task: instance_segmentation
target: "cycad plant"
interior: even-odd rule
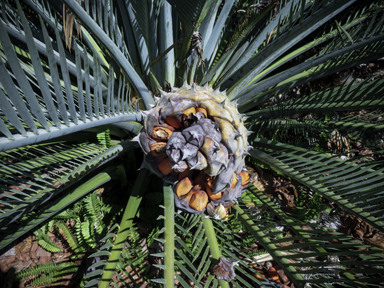
[[[142,152],[134,138],[139,141],[145,156],[130,193],[128,202],[113,244],[104,253],[109,260],[100,262],[86,286],[108,287],[119,262],[129,232],[135,225],[137,212],[143,205],[150,172],[164,179],[162,211],[157,217],[165,222],[156,239],[163,249],[153,256],[163,259],[157,266],[162,272],[150,285],[212,287],[250,287],[279,284],[259,273],[257,260],[242,246],[256,241],[284,271],[296,286],[331,287],[335,286],[360,287],[383,285],[383,251],[337,231],[299,218],[250,184],[244,162],[272,169],[303,189],[302,193],[319,195],[336,209],[355,216],[384,233],[383,167],[382,162],[383,135],[384,82],[379,71],[360,78],[353,76],[335,79],[339,73],[384,57],[384,6],[382,1],[328,0],[255,1],[215,0],[99,0],[95,1],[1,0],[0,107],[1,190],[0,243],[2,251],[28,232],[33,231],[71,204],[111,179],[122,180],[115,171],[125,153],[132,150],[139,160]],[[359,155],[352,149],[357,146],[369,148],[370,155]],[[234,228],[235,224],[248,234],[246,241]]]

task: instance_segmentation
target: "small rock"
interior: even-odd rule
[[[52,260],[51,256],[42,256],[38,259],[40,260],[36,263],[39,264],[37,265],[47,263],[52,261]]]
[[[30,257],[32,258],[36,258],[40,257],[36,254],[36,250],[37,250],[39,246],[37,241],[34,241],[32,244],[30,251]]]
[[[18,259],[24,262],[30,261],[29,251],[27,252],[21,253],[21,254],[16,256],[17,258]]]
[[[18,261],[12,264],[12,268],[16,269],[15,270],[15,273],[17,273],[24,269],[26,265],[22,261]]]
[[[277,274],[278,274],[280,278],[282,283],[287,284],[291,281],[290,280],[285,273],[284,270],[279,267],[276,267]]]
[[[16,254],[15,250],[15,246],[14,246],[11,248],[2,255],[0,256],[2,257],[15,256]]]
[[[0,270],[3,272],[7,272],[3,270],[7,268],[2,267],[4,266],[12,266],[12,263],[16,260],[16,256],[12,256],[4,257],[2,256],[0,259]]]
[[[23,257],[20,255],[27,253],[29,256],[29,252],[30,250],[32,245],[32,241],[27,241],[27,240],[22,242],[17,245],[16,245],[15,249],[16,257],[18,258]]]

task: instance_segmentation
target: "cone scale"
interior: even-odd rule
[[[247,140],[248,132],[244,126],[243,120],[235,107],[228,99],[225,92],[215,91],[207,85],[203,87],[185,84],[180,88],[172,88],[172,92],[168,93],[161,91],[161,97],[152,109],[143,113],[144,126],[137,139],[145,154],[144,163],[148,169],[168,183],[173,184],[175,203],[177,208],[191,213],[200,214],[204,212],[208,204],[213,205],[224,203],[237,202],[237,198],[245,191],[250,176],[244,166],[244,158],[249,148]]]

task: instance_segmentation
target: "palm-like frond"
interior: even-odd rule
[[[337,285],[340,281],[344,284],[371,286],[376,286],[376,281],[372,280],[371,274],[380,273],[382,269],[365,268],[365,265],[381,265],[384,260],[380,249],[374,248],[361,244],[361,242],[350,237],[323,227],[316,223],[312,224],[303,222],[293,218],[283,212],[266,196],[254,187],[248,191],[258,198],[269,211],[280,220],[279,225],[283,227],[288,227],[293,236],[287,235],[287,230],[274,232],[266,224],[259,225],[259,221],[247,207],[236,206],[236,211],[240,214],[240,218],[249,230],[258,240],[261,245],[269,252],[295,283],[299,287],[310,283],[325,287],[328,285]],[[358,273],[365,273],[360,276],[354,276]],[[370,248],[368,251],[361,248]],[[378,278],[377,282],[382,282]]]
[[[170,89],[167,84],[179,85],[186,80],[228,89],[229,100],[237,100],[240,110],[252,118],[249,126],[255,133],[251,155],[383,232],[383,170],[381,162],[358,163],[339,159],[337,155],[316,152],[298,146],[313,148],[319,141],[320,136],[340,135],[349,141],[358,141],[369,146],[376,155],[382,153],[383,80],[378,76],[366,81],[321,89],[293,96],[290,89],[363,63],[383,57],[383,28],[384,16],[382,3],[350,0],[329,0],[255,1],[244,19],[239,14],[247,1],[215,1],[211,0],[173,1],[100,0],[96,1],[63,0],[56,3],[44,0],[23,0],[22,5],[17,1],[1,1],[0,54],[0,148],[2,160],[0,170],[2,223],[0,249],[53,216],[70,204],[115,176],[115,165],[103,170],[96,169],[132,148],[133,144],[128,140],[101,152],[103,145],[111,142],[106,133],[99,134],[102,144],[68,144],[68,136],[60,143],[31,145],[40,142],[103,125],[102,131],[107,131],[114,124],[124,131],[138,132],[141,119],[140,109],[151,109],[157,89]],[[236,287],[252,287],[256,285],[278,285],[259,274],[257,259],[252,253],[241,248],[249,244],[247,240],[234,232],[234,225],[247,229],[260,244],[299,288],[308,283],[324,287],[333,283],[346,286],[369,285],[383,280],[374,277],[383,264],[382,251],[359,243],[347,236],[324,227],[304,223],[285,213],[259,191],[251,188],[248,195],[259,198],[262,217],[245,207],[241,200],[227,223],[174,210],[172,187],[164,187],[164,226],[157,237],[165,249],[155,256],[165,260],[157,267],[164,270],[164,278],[151,280],[167,287],[174,287],[174,275],[182,287],[190,287],[192,281],[198,287],[229,287],[228,283],[213,273],[221,255],[229,261],[235,275],[231,283]],[[141,170],[128,202],[117,234],[110,233],[104,237],[105,245],[88,258],[106,256],[110,259],[94,263],[88,275],[87,287],[100,283],[100,287],[109,287],[114,271],[125,271],[123,265],[137,266],[142,257],[127,241],[147,183],[147,172]],[[105,225],[95,214],[77,228],[82,230],[89,246],[96,247],[93,238],[105,232]],[[202,40],[197,47],[190,47],[194,31],[201,32]],[[89,211],[98,211],[97,200],[89,197],[87,206]],[[27,17],[25,7],[33,8]],[[97,223],[98,230],[94,230],[91,222]],[[364,108],[364,115],[354,114]],[[291,95],[279,98],[278,93]],[[120,133],[120,139],[129,138]],[[73,183],[83,181],[73,188]]]
[[[381,114],[380,110],[384,107],[384,103],[382,98],[383,80],[380,78],[375,80],[368,80],[355,84],[352,82],[348,85],[344,84],[339,87],[325,88],[309,95],[299,96],[292,98],[285,96],[270,102],[266,108],[246,113],[253,118],[252,125],[252,130],[256,133],[257,137],[271,137],[277,141],[293,144],[298,135],[306,135],[306,138],[299,138],[305,142],[301,144],[309,147],[313,139],[319,139],[320,133],[325,132],[329,136],[333,130],[339,132],[350,141],[354,142],[359,141],[370,146],[375,146],[379,150],[382,145],[380,141],[382,129]],[[363,115],[353,112],[358,109],[363,109],[370,112]],[[330,115],[328,120],[324,121],[324,114]],[[330,117],[337,114],[337,117]]]
[[[258,149],[254,149],[250,152],[253,157],[264,162],[315,191],[344,209],[350,213],[354,214],[381,231],[384,231],[384,227],[382,211],[382,190],[383,184],[382,179],[384,175],[381,168],[374,162],[364,166],[349,162],[346,162],[336,157],[316,152],[286,144],[259,139],[256,139],[257,143]]]
[[[110,161],[128,150],[133,148],[134,144],[129,141],[101,152],[99,145],[68,145],[56,143],[55,145],[37,145],[1,152],[2,162],[0,172],[0,186],[2,198],[0,203],[2,204],[0,221],[2,226],[1,233],[3,235],[0,248],[3,248],[22,235],[56,214],[77,199],[114,177],[114,170],[110,168],[89,179],[74,189],[69,188],[75,183],[81,180],[106,162]],[[11,162],[13,165],[4,165]],[[53,203],[51,200],[57,198]]]
[[[175,214],[174,210],[169,207],[173,204],[173,191],[168,188],[164,188],[170,190],[169,196],[164,196],[171,198],[165,207],[165,216],[160,216],[159,219],[164,219],[165,223],[165,231],[159,231],[164,233],[164,239],[156,239],[164,244],[164,253],[156,254],[151,256],[164,257],[164,266],[159,266],[159,268],[164,269],[164,279],[156,279],[155,282],[168,286],[169,282],[173,283],[174,272],[173,266],[182,273],[176,273],[176,278],[183,287],[190,287],[190,282],[197,283],[198,287],[202,287],[200,284],[202,279],[206,278],[208,269],[213,263],[218,263],[218,256],[211,250],[219,247],[210,246],[212,240],[217,243],[213,231],[208,232],[206,224],[200,215]],[[218,281],[210,276],[206,285],[217,285]],[[173,265],[169,265],[170,261]],[[226,285],[224,282],[220,284]]]
[[[168,285],[170,280],[167,275],[173,279],[173,270],[167,261],[172,261],[176,270],[181,271],[175,275],[182,287],[189,287],[191,283],[196,283],[197,287],[204,287],[200,283],[205,283],[205,287],[216,287],[218,284],[223,287],[229,287],[227,282],[219,278],[219,280],[214,275],[209,275],[208,271],[214,266],[218,264],[220,256],[225,256],[228,260],[241,262],[241,265],[234,265],[233,270],[237,275],[232,282],[237,287],[252,287],[253,283],[263,284],[253,275],[260,273],[249,264],[256,264],[250,260],[253,257],[245,252],[239,251],[244,248],[244,241],[240,235],[233,234],[232,230],[227,223],[210,219],[202,215],[196,215],[184,213],[175,213],[170,207],[173,203],[173,191],[166,187],[165,189],[169,189],[169,193],[164,195],[172,198],[165,202],[164,211],[164,216],[160,216],[159,219],[164,219],[165,223],[164,228],[164,239],[155,239],[164,244],[164,253],[153,254],[152,256],[160,257],[164,257],[164,264],[158,267],[165,270],[164,279],[156,279],[155,282]],[[249,260],[240,261],[239,257]],[[265,283],[269,283],[269,279],[265,279]]]
[[[305,115],[311,113],[322,113],[331,112],[350,111],[358,109],[379,109],[383,108],[384,101],[381,97],[384,83],[383,79],[379,79],[370,81],[368,80],[355,84],[352,82],[348,85],[342,85],[338,87],[333,87],[332,89],[326,88],[304,96],[297,97],[288,101],[283,100],[277,105],[254,111],[247,113],[248,116],[258,119],[286,119],[291,118],[296,115]]]
[[[346,69],[360,63],[374,60],[382,57],[382,38],[380,34],[381,27],[370,27],[370,20],[365,14],[351,21],[350,19],[345,25],[346,30],[350,29],[353,30],[353,42],[345,43],[345,39],[334,31],[329,32],[305,46],[298,49],[264,70],[264,65],[270,65],[270,61],[264,64],[264,59],[266,54],[282,52],[280,41],[286,42],[289,39],[296,39],[295,29],[291,32],[283,35],[277,40],[265,48],[246,64],[250,67],[263,60],[261,65],[257,65],[249,75],[245,76],[231,88],[229,98],[239,98],[240,107],[245,107],[249,108],[260,104],[268,98],[268,95],[281,91],[280,87],[284,87],[285,91],[293,87],[298,86],[309,81],[332,74],[338,71]],[[258,82],[269,73],[294,57],[296,57],[310,48],[320,45],[324,40],[338,36],[321,51],[318,56],[313,57],[299,64],[262,81]],[[365,29],[361,29],[362,26],[372,30],[367,34]],[[250,68],[245,67],[244,71],[249,71]],[[355,26],[357,21],[360,26]],[[315,20],[310,18],[310,22]],[[300,25],[297,29],[301,30]],[[283,41],[285,37],[289,38]],[[341,5],[340,1],[337,5]],[[294,36],[290,36],[293,32]],[[275,88],[268,90],[271,87]],[[369,53],[364,54],[365,51]]]
[[[2,119],[1,130],[4,136],[0,138],[2,151],[61,136],[89,128],[116,122],[129,121],[140,121],[141,117],[132,106],[130,99],[132,91],[125,76],[121,75],[115,79],[114,70],[111,65],[108,71],[101,69],[99,55],[95,52],[90,56],[85,47],[80,47],[78,43],[73,43],[75,54],[75,62],[65,58],[66,54],[57,28],[56,32],[57,50],[53,50],[52,41],[44,25],[41,25],[46,49],[44,54],[40,56],[36,43],[37,39],[33,35],[28,22],[19,5],[19,11],[24,30],[18,40],[28,44],[28,51],[21,45],[17,43],[20,53],[16,55],[11,39],[17,28],[10,23],[7,27],[1,23],[1,42],[4,53],[0,62],[0,68],[4,77],[1,83],[6,94],[1,90]],[[40,87],[39,93],[34,92],[35,87]],[[60,64],[61,70],[57,69]],[[43,56],[48,57],[48,61]]]

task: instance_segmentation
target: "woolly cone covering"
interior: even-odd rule
[[[244,167],[244,159],[249,148],[247,140],[248,132],[244,126],[243,121],[236,108],[228,99],[225,92],[214,91],[206,85],[202,87],[195,85],[190,86],[185,83],[180,89],[173,88],[171,93],[161,92],[162,96],[151,110],[143,112],[144,127],[136,139],[145,153],[144,163],[147,168],[166,182],[173,184],[175,195],[175,203],[178,208],[192,213],[199,214],[204,212],[208,202],[216,205],[220,203],[233,202],[246,190],[248,173]]]

